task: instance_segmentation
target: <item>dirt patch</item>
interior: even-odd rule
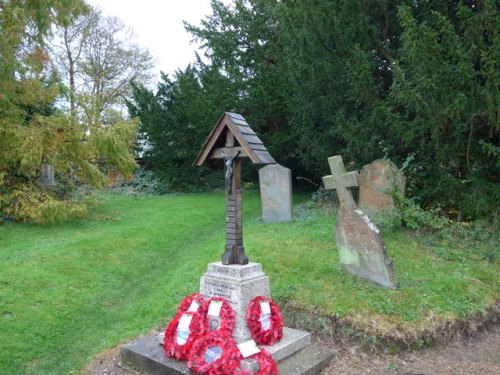
[[[371,374],[386,375],[500,375],[500,325],[494,325],[472,337],[453,340],[445,345],[440,345],[415,351],[406,351],[396,354],[367,353],[354,343],[336,343],[332,345],[324,344],[332,348],[335,353],[335,357],[322,375],[336,374],[341,375],[345,374],[358,375]]]
[[[318,344],[330,347],[335,353],[334,358],[322,375],[363,375],[367,374],[386,375],[493,375],[500,374],[500,325],[496,324],[472,337],[454,340],[445,345],[441,345],[416,351],[406,351],[396,354],[383,354],[364,351],[360,345],[348,340],[337,342],[328,342],[316,340]],[[81,372],[86,375],[139,375],[140,373],[124,367],[121,363],[118,346],[96,357],[93,362]]]

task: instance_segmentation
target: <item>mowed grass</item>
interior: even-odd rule
[[[0,226],[0,374],[58,374],[77,373],[98,353],[152,329],[165,325],[184,296],[199,291],[199,277],[206,271],[207,263],[219,260],[224,247],[225,233],[224,197],[222,193],[132,198],[122,195],[104,195],[94,214],[98,219],[47,227],[27,225]],[[387,331],[417,332],[437,321],[462,319],[475,312],[484,311],[494,305],[499,296],[498,263],[473,256],[452,260],[445,256],[446,248],[438,253],[406,232],[385,233],[386,244],[400,282],[401,290],[388,291],[340,272],[332,232],[335,219],[330,215],[302,211],[292,223],[266,224],[260,221],[260,199],[257,192],[244,192],[244,244],[251,261],[261,263],[270,278],[273,297],[281,304],[289,303],[311,313],[311,319],[319,313],[382,335]]]

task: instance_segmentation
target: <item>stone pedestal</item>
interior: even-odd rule
[[[269,280],[262,270],[261,264],[255,263],[251,263],[244,265],[224,265],[220,262],[217,262],[208,264],[208,271],[201,277],[200,288],[200,293],[207,299],[214,297],[222,297],[228,300],[235,311],[236,315],[236,323],[233,335],[234,339],[238,343],[249,340],[251,337],[245,318],[247,308],[251,300],[257,296],[261,296],[270,297],[270,289]]]

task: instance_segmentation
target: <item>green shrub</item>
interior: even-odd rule
[[[439,230],[444,228],[448,224],[449,220],[445,217],[439,215],[440,210],[439,208],[432,210],[424,210],[412,199],[402,198],[397,204],[403,226],[413,230],[425,230],[423,229]]]
[[[137,170],[132,181],[131,185],[135,191],[151,194],[158,195],[162,195],[168,193],[168,188],[167,184],[157,177],[155,173],[141,168]]]
[[[38,191],[30,187],[24,186],[8,194],[0,196],[0,216],[3,221],[14,221],[33,222],[37,224],[46,225],[69,220],[76,220],[84,218],[87,213],[87,205],[84,201],[80,201],[73,199],[63,200],[59,200],[49,192],[42,190]]]
[[[142,168],[136,171],[131,181],[128,181],[123,178],[119,178],[116,183],[110,186],[110,191],[118,193],[124,193],[131,194],[142,193],[156,195],[162,195],[168,193],[169,187],[167,183],[156,175],[153,171],[146,170]]]

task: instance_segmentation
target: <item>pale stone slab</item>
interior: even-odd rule
[[[278,365],[279,374],[286,375],[316,375],[321,374],[324,369],[333,358],[333,353],[331,349],[315,345],[311,345],[291,356],[277,364]]]
[[[271,346],[267,345],[263,345],[259,346],[270,352],[274,360],[278,362],[293,354],[311,344],[311,334],[308,332],[286,327],[283,327],[283,336],[280,341]],[[157,344],[163,346],[164,332],[162,331],[157,333]]]
[[[310,345],[311,340],[311,336],[309,332],[299,330],[285,327],[283,329],[283,338],[278,342],[271,346],[261,346],[265,349],[269,351],[272,355],[273,359],[277,362],[279,362],[297,352]]]
[[[396,289],[396,279],[393,268],[392,262],[387,254],[384,241],[377,227],[373,224],[369,218],[362,210],[358,209],[353,210],[341,208],[337,218],[337,224],[335,230],[335,237],[339,255],[341,268],[345,271],[361,278],[375,283],[389,289]]]
[[[215,262],[208,265],[208,271],[201,277],[200,286],[200,293],[207,299],[214,297],[222,297],[228,300],[235,311],[236,315],[236,323],[233,335],[234,339],[238,343],[249,340],[251,337],[246,321],[246,310],[251,300],[258,296],[270,297],[270,290],[269,279],[262,269],[261,264],[255,263],[251,263],[244,265],[224,265],[220,262]]]
[[[192,373],[187,367],[185,361],[181,362],[170,358],[166,358],[164,348],[158,344],[156,338],[158,334],[154,334],[131,341],[121,346],[120,351],[121,360],[124,365],[129,366],[145,374],[152,375],[187,375]]]
[[[286,222],[292,220],[292,189],[291,170],[278,164],[271,164],[259,170],[259,175],[262,210],[262,220],[265,222]]]
[[[359,203],[360,208],[372,218],[376,215],[387,213],[396,208],[391,193],[395,191],[404,198],[406,183],[406,178],[393,162],[387,159],[378,159],[363,167],[360,174],[360,180]]]
[[[295,348],[295,350],[284,348],[278,349],[273,353],[273,357],[278,364],[279,374],[290,375],[313,375],[320,374],[334,355],[330,349],[311,345],[301,346],[309,339],[305,339],[304,332],[286,328],[284,332],[283,342],[290,341],[289,347]],[[166,358],[163,348],[158,342],[158,332],[150,335],[137,339],[123,345],[120,351],[121,358],[123,365],[129,366],[145,374],[154,375],[187,375],[192,373],[186,366],[186,361],[179,362],[171,358]],[[279,360],[276,358],[283,356],[286,352],[291,354]],[[270,351],[274,347],[264,347]],[[298,342],[294,344],[294,340]]]

